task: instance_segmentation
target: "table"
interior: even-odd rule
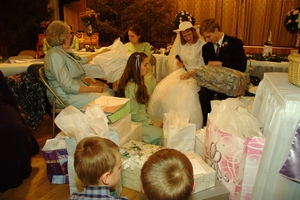
[[[265,73],[263,79],[260,83],[257,90],[252,109],[252,113],[260,122],[263,126],[263,133],[266,137],[265,145],[253,190],[251,198],[255,200],[258,199],[300,199],[300,184],[292,181],[284,177],[278,173],[285,161],[289,153],[298,120],[300,119],[300,87],[295,86],[288,81],[288,73],[273,73]]]
[[[161,80],[169,74],[168,67],[168,56],[161,54],[152,54],[156,59],[156,64],[154,72],[157,82],[161,81]]]
[[[32,64],[44,64],[43,59],[28,59],[27,61],[15,63],[0,63],[0,70],[3,72],[4,76],[9,76],[21,73],[27,71],[27,68]],[[106,76],[104,72],[100,67],[99,65],[88,63],[89,64],[84,64],[83,67],[86,73],[86,78],[106,78]],[[82,53],[82,55],[86,55],[87,54]]]
[[[220,181],[216,179],[215,182],[215,186],[211,188],[205,189],[207,190],[200,191],[191,195],[189,199],[190,200],[200,200],[198,199],[207,200],[228,200],[229,198],[229,192],[228,190]],[[142,200],[146,200],[149,199],[145,196],[143,192],[140,192],[139,199]]]
[[[250,75],[256,76],[262,80],[265,72],[288,72],[288,68],[289,62],[278,62],[262,61],[252,60],[248,60],[247,63],[247,71],[248,71]]]

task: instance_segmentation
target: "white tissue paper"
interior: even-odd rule
[[[212,109],[211,113],[209,115],[210,119],[213,120],[214,124],[218,124],[218,127],[222,127],[222,131],[229,133],[243,139],[249,138],[257,136],[259,137],[263,137],[261,130],[262,129],[261,125],[257,119],[249,113],[247,109],[243,103],[237,98],[230,98],[221,101],[219,100],[215,100],[211,101],[211,105]]]
[[[190,151],[194,151],[195,144],[196,126],[197,125],[189,123],[189,113],[184,109],[177,112],[172,109],[170,109],[169,113],[165,113],[164,117],[163,138],[163,146],[167,148],[172,148],[182,152]]]
[[[99,105],[95,104],[89,107],[88,107],[84,114],[79,110],[73,106],[69,106],[64,109],[59,113],[55,119],[55,123],[59,128],[62,131],[68,136],[75,139],[77,143],[86,137],[97,136],[104,138],[110,139],[110,132],[108,126],[108,122],[107,118],[105,114]]]
[[[93,58],[93,63],[98,64],[100,65],[106,76],[108,82],[114,82],[120,79],[122,75],[126,65],[129,56],[127,53],[127,49],[124,44],[120,41],[120,38],[117,38],[111,46],[109,46],[109,51],[100,54]]]

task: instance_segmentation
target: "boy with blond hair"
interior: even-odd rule
[[[75,171],[78,177],[82,183],[86,186],[82,192],[75,192],[71,195],[69,199],[103,199],[107,200],[114,199],[126,200],[129,199],[125,197],[121,198],[116,198],[110,195],[110,187],[115,186],[118,182],[120,178],[121,164],[121,157],[120,153],[119,148],[115,143],[108,139],[97,137],[87,137],[82,140],[77,144],[76,151],[74,155],[74,165]]]
[[[193,168],[191,163],[187,156],[177,150],[173,149],[163,149],[158,151],[149,157],[142,167],[141,174],[142,190],[143,192],[149,200],[188,200],[191,194],[195,187],[195,184],[193,174]]]

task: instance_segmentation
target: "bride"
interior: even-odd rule
[[[169,72],[171,68],[175,69],[169,75],[159,82],[151,96],[148,106],[148,112],[151,117],[155,117],[163,120],[164,113],[168,113],[170,109],[172,109],[178,112],[183,109],[186,109],[190,115],[190,123],[196,124],[196,130],[202,128],[203,122],[203,118],[198,93],[201,88],[197,85],[197,81],[193,78],[194,73],[200,66],[204,66],[204,61],[202,55],[202,46],[206,43],[200,39],[199,29],[197,26],[193,26],[190,22],[184,21],[179,25],[179,29],[173,31],[177,33],[177,36],[174,42],[168,59]]]

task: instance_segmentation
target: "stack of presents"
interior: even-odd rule
[[[222,101],[212,100],[212,110],[208,117],[207,126],[197,131],[195,124],[188,123],[190,119],[181,117],[181,113],[173,110],[165,114],[164,119],[162,146],[156,146],[142,142],[142,124],[131,121],[130,106],[130,99],[114,97],[101,97],[81,111],[70,106],[65,109],[56,117],[55,122],[62,132],[53,139],[47,140],[43,152],[47,167],[47,175],[52,184],[70,184],[70,194],[78,189],[73,163],[73,157],[77,143],[84,137],[95,136],[109,138],[119,146],[122,157],[122,167],[121,178],[115,190],[119,195],[123,186],[141,192],[140,172],[143,165],[150,155],[163,148],[174,148],[184,153],[190,160],[193,166],[196,188],[191,197],[195,196],[199,199],[250,199],[265,141],[260,124],[249,112],[249,102],[253,101],[252,97],[230,98]]]

